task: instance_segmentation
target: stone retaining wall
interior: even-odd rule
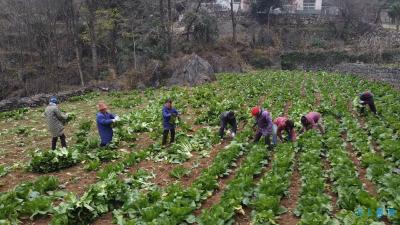
[[[400,68],[396,68],[384,67],[376,65],[369,64],[355,63],[344,63],[337,65],[330,69],[330,71],[335,72],[346,74],[357,75],[372,80],[383,81],[392,85],[397,88],[400,88]]]
[[[55,96],[57,96],[58,100],[61,102],[65,101],[72,97],[77,96],[79,96],[87,93],[93,90],[93,88],[83,88],[81,89],[68,91],[56,93],[54,94],[40,94],[28,97],[18,98],[13,98],[7,99],[0,101],[0,112],[9,111],[20,108],[31,107],[37,107],[42,106],[48,104],[50,97]]]

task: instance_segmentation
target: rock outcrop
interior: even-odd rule
[[[196,54],[192,54],[179,58],[173,63],[172,68],[172,76],[166,80],[166,86],[194,86],[210,82],[217,80],[216,79],[213,68],[210,63]]]

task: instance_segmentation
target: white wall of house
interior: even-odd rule
[[[232,1],[228,0],[216,0],[216,4],[218,4],[222,6],[224,7],[222,8],[229,9],[230,9],[230,2]],[[235,13],[236,12],[237,12],[240,7],[240,1],[238,2],[239,1],[234,1],[234,5],[233,5]]]
[[[322,0],[316,0],[316,8],[314,9],[318,10],[321,10],[322,8]]]
[[[241,0],[241,10],[245,12],[251,11],[250,10],[251,3],[250,0]]]
[[[305,6],[304,8],[305,3],[304,0],[295,0],[294,2],[295,6],[296,4],[297,10],[301,11],[305,10]],[[314,10],[316,10],[320,11],[322,8],[322,0],[315,0],[315,6]]]
[[[297,6],[297,10],[303,11],[301,10],[305,9],[303,7],[303,0],[296,0],[295,3]]]
[[[239,11],[239,9],[242,11],[249,11],[250,9],[250,1],[248,0],[234,0],[234,4],[233,7],[235,12]],[[231,0],[215,0],[215,4],[217,4],[221,6],[226,10],[230,10],[230,6]]]

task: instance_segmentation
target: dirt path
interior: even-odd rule
[[[50,176],[54,176],[58,178],[61,184],[65,184],[65,190],[74,192],[79,195],[83,192],[88,185],[94,183],[96,180],[96,172],[89,172],[85,170],[85,164],[79,163],[74,166],[60,170],[60,171],[44,174],[37,173],[31,172],[21,169],[14,171],[8,174],[0,179],[0,192],[2,192],[10,190],[19,184],[25,181],[30,180],[36,180],[38,177],[46,175]],[[143,149],[150,145],[153,141],[150,139],[146,133],[140,133],[137,142],[136,140],[137,146],[133,149],[129,151],[137,151],[137,149]],[[103,168],[110,163],[102,163],[101,168]]]
[[[197,158],[195,161],[199,162],[197,167],[192,169],[190,174],[187,176],[185,176],[179,180],[183,186],[188,187],[200,176],[203,170],[207,168],[212,164],[213,160],[219,152],[229,145],[230,141],[226,139],[221,143],[217,144],[211,151],[208,157],[201,158]],[[191,162],[185,162],[182,166],[186,168],[191,168],[193,163],[193,161]]]
[[[357,155],[353,148],[352,144],[348,142],[345,140],[347,140],[347,135],[348,134],[344,133],[342,135],[343,140],[347,142],[346,143],[346,148],[351,158],[351,159],[356,167],[360,181],[363,183],[366,190],[366,191],[374,197],[376,198],[378,195],[376,186],[371,181],[366,178],[366,173],[367,173],[366,169],[361,166],[361,161],[359,160]]]
[[[336,193],[333,190],[333,183],[329,176],[328,176],[326,180],[325,193],[329,196],[330,196],[332,208],[332,215],[334,215],[340,210],[337,206],[337,201],[338,197]],[[329,163],[328,159],[324,158],[322,158],[324,166],[324,171],[330,171],[331,167],[330,163]],[[328,173],[329,175],[329,172]]]
[[[320,92],[316,92],[314,93],[315,97],[315,103],[314,105],[316,111],[320,106],[321,104],[321,94]]]
[[[234,179],[238,169],[240,167],[247,155],[248,154],[242,154],[236,161],[236,168],[227,176],[221,177],[218,181],[218,189],[214,191],[212,196],[207,199],[203,202],[202,203],[200,208],[195,210],[193,214],[196,216],[202,215],[201,214],[204,209],[210,208],[213,205],[219,202],[220,202],[221,196],[222,198],[223,191],[232,179]]]
[[[284,109],[283,116],[287,117],[289,113],[289,112],[293,105],[293,101],[291,100],[287,102],[286,103]]]
[[[295,216],[293,212],[296,207],[300,192],[301,186],[301,180],[300,173],[298,169],[298,161],[299,153],[295,154],[295,159],[293,172],[291,177],[290,186],[288,191],[288,195],[282,199],[281,204],[283,207],[287,208],[288,211],[280,216],[277,222],[278,224],[283,225],[293,225],[298,223],[299,222],[299,218]]]
[[[243,205],[243,212],[245,213],[237,213],[235,216],[235,221],[234,225],[251,225],[251,208],[247,207],[248,206]],[[262,172],[254,178],[254,182],[253,180],[254,185],[257,185],[264,176],[270,171],[271,171],[272,165],[273,160],[274,162],[275,154],[272,154],[271,159],[269,159],[267,166],[263,168]]]

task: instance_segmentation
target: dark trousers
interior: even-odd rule
[[[66,137],[63,133],[61,136],[57,137],[53,137],[52,140],[52,150],[55,150],[56,149],[56,145],[58,140],[58,138],[60,138],[62,147],[66,148],[67,146],[66,141]]]
[[[369,100],[371,101],[365,101],[364,104],[361,104],[364,106],[362,109],[361,107],[361,112],[364,113],[365,111],[365,107],[367,105],[368,105],[371,111],[375,114],[377,113],[376,107],[373,100]]]
[[[236,135],[237,129],[237,125],[236,120],[234,121],[226,121],[222,120],[221,123],[219,133],[221,139],[223,138],[224,134],[224,132],[228,124],[231,125],[232,129],[232,130]]]
[[[265,136],[265,143],[268,147],[268,149],[272,149],[271,139],[271,135],[269,134]],[[263,135],[262,132],[257,132],[257,133],[254,139],[254,142],[259,142],[259,141]]]
[[[175,140],[175,129],[170,129],[168,130],[164,130],[163,133],[162,145],[166,145],[167,144],[168,134],[171,133],[171,136],[170,143],[173,143]]]

